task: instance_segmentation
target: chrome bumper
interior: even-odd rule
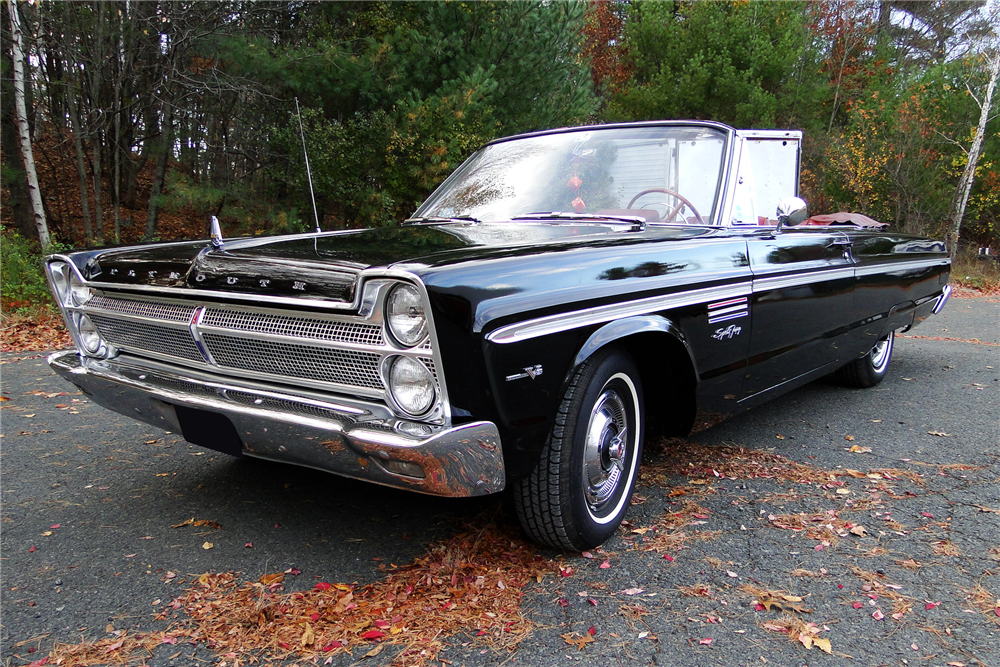
[[[932,310],[932,314],[938,314],[942,311],[952,292],[952,287],[950,284],[946,284],[940,296],[938,297]]]
[[[506,481],[498,428],[491,422],[476,422],[445,428],[410,422],[399,422],[388,416],[384,406],[356,401],[326,402],[248,386],[229,384],[227,380],[208,379],[116,360],[83,359],[75,350],[51,354],[47,361],[54,371],[84,391],[93,401],[113,411],[183,435],[187,439],[227,453],[291,463],[398,488],[452,497],[485,495],[502,491]],[[218,426],[221,414],[236,431],[231,430],[236,449],[225,447],[225,432],[216,444],[215,435],[196,432],[202,424]]]

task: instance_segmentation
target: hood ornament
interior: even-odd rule
[[[214,214],[211,218],[211,245],[217,250],[222,249],[224,242],[221,230],[221,226],[217,217]]]

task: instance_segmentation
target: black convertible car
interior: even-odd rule
[[[400,488],[447,496],[491,494],[510,488],[524,529],[535,541],[578,550],[600,544],[615,531],[630,501],[646,436],[687,433],[698,418],[718,420],[831,372],[851,386],[872,386],[888,372],[895,331],[908,329],[942,308],[949,294],[949,260],[942,242],[895,233],[855,213],[806,219],[805,203],[797,198],[800,132],[741,131],[713,122],[652,122],[561,129],[497,140],[474,154],[402,226],[278,237],[172,243],[48,256],[48,277],[79,350],[51,355],[51,367],[108,409],[184,435],[188,441],[230,454],[293,463]]]

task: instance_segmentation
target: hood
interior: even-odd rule
[[[625,232],[621,226],[595,223],[558,222],[410,225],[318,234],[227,240],[219,250],[206,241],[150,245],[105,251],[91,256],[84,271],[88,280],[123,285],[151,285],[165,287],[280,296],[305,296],[344,302],[352,302],[359,273],[365,269],[403,264],[410,270],[499,256],[523,255],[557,251],[585,245],[617,245],[647,241],[652,233],[658,240],[688,238],[714,233],[704,228],[659,228],[640,233]]]

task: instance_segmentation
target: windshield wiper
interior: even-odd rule
[[[481,223],[482,221],[472,216],[461,215],[449,217],[441,216],[426,216],[409,218],[404,220],[404,224],[444,223],[451,222],[461,222],[477,224]]]
[[[591,213],[559,212],[540,212],[524,214],[512,217],[511,220],[592,220],[629,223],[633,226],[632,231],[639,231],[645,228],[647,221],[644,217],[639,216],[597,214]]]

